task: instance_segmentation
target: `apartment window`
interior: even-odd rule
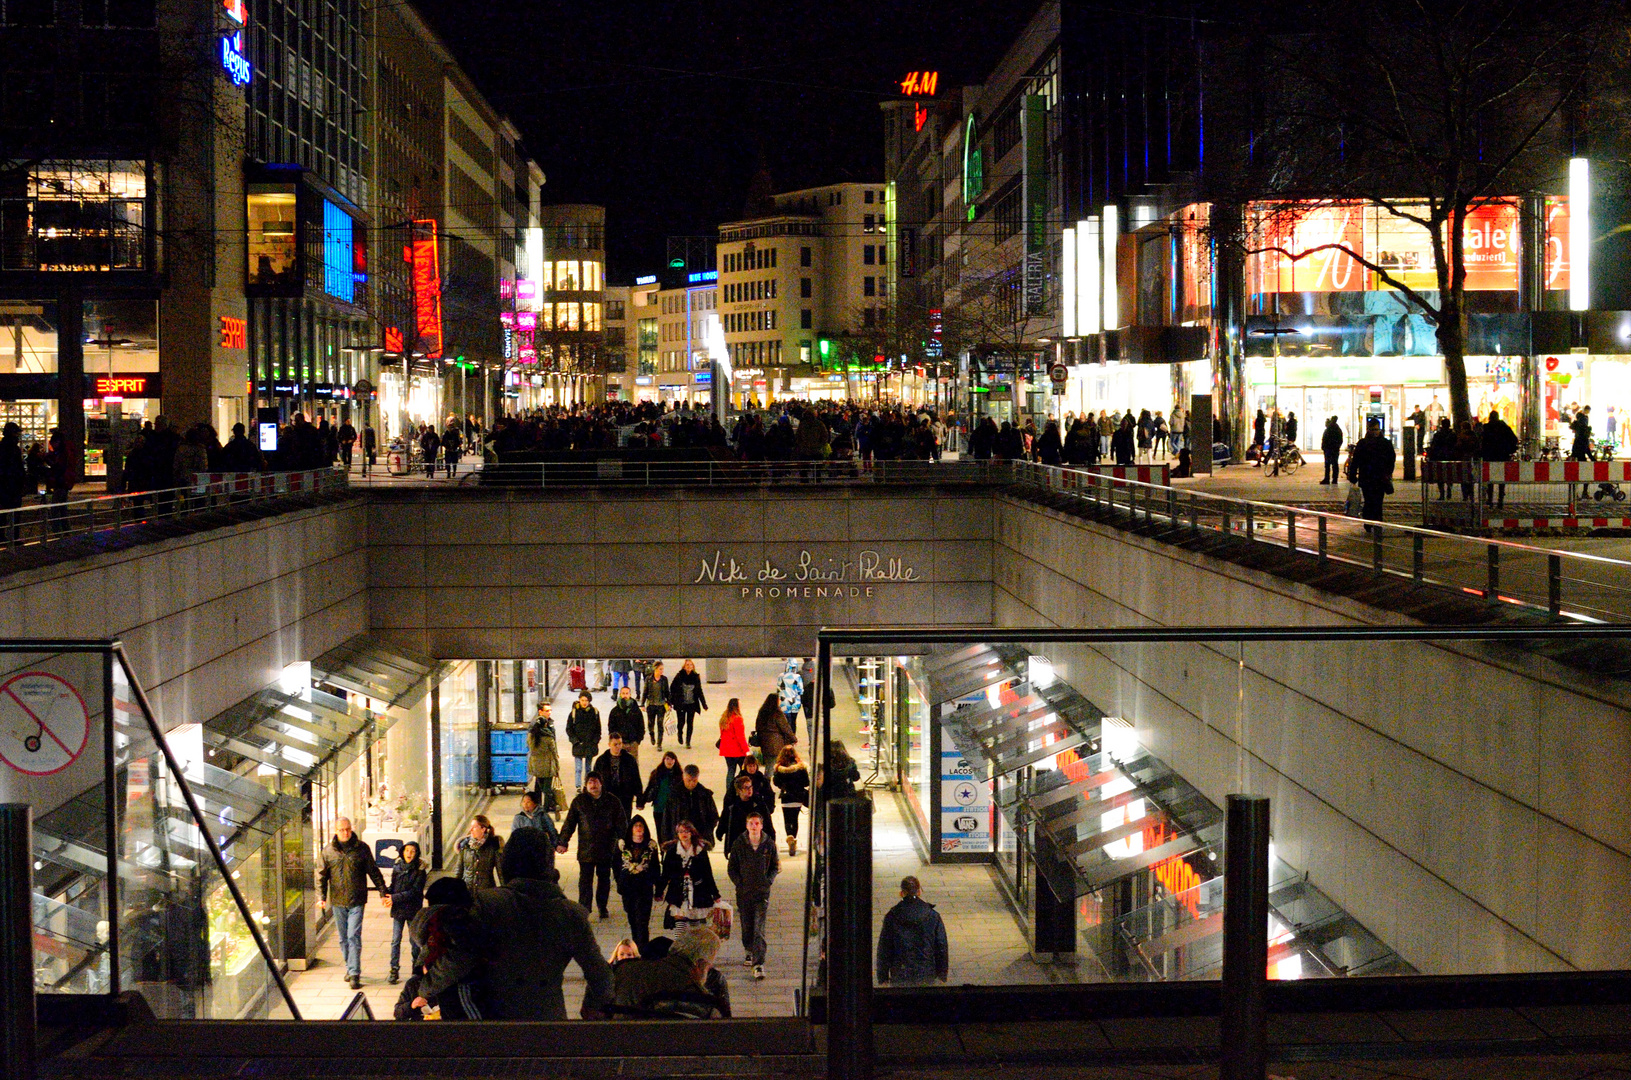
[[[875,254],[873,245],[868,244],[863,246],[863,263],[870,266],[875,264]]]
[[[813,286],[812,279],[807,277],[800,278],[800,298],[811,298],[813,294]]]
[[[863,280],[863,295],[869,297],[876,296],[876,279],[872,276],[866,276]]]
[[[863,326],[866,328],[873,328],[877,325],[875,319],[876,313],[876,309],[871,307],[863,308]]]
[[[769,298],[774,300],[777,296],[777,283],[775,279],[770,279],[768,283],[769,289]]]
[[[869,189],[864,192],[864,202],[867,204],[874,204],[874,194],[873,190]]]
[[[874,230],[875,215],[869,213],[864,215],[863,222],[863,228],[865,233],[872,233]]]
[[[623,301],[619,300],[608,300],[606,304],[606,317],[607,321],[624,321],[625,317],[625,306]]]
[[[800,252],[800,267],[810,267],[812,264],[812,249],[809,247],[801,247]]]
[[[770,268],[777,268],[777,253],[778,249],[772,248],[770,251]]]
[[[800,358],[801,362],[807,363],[811,361],[812,355],[812,344],[809,340],[800,341]]]
[[[808,330],[813,328],[813,314],[811,309],[802,309],[800,317],[800,329]]]
[[[881,244],[877,246],[877,257],[878,265],[887,265],[887,245]]]

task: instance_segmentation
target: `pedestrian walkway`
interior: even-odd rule
[[[897,901],[899,879],[913,874],[922,881],[924,898],[938,907],[947,925],[951,961],[950,982],[989,985],[1047,983],[1097,977],[1085,958],[1081,967],[1035,963],[1027,956],[1027,942],[990,869],[980,864],[927,865],[895,793],[874,790],[874,941],[887,909]],[[787,859],[779,806],[774,820],[783,864],[768,907],[766,978],[759,982],[748,977],[739,932],[725,946],[717,962],[730,981],[734,1015],[741,1017],[791,1016],[801,983],[810,826],[808,814],[801,815],[799,856]],[[730,698],[736,697],[749,724],[783,667],[782,659],[731,659],[728,683],[704,685],[709,707],[698,719],[691,749],[678,748],[681,764],[698,764],[702,783],[720,797],[724,791],[724,762],[715,749],[717,718]],[[324,931],[313,967],[287,976],[297,1004],[307,1019],[336,1019],[356,992],[347,987],[337,939],[331,928]],[[363,927],[362,986],[376,1018],[390,1018],[401,987],[387,983],[391,918],[376,898],[367,905]],[[859,711],[841,680],[836,693],[834,733],[853,747],[861,746]],[[597,940],[607,956],[628,933],[626,918],[614,890],[608,920],[590,913]],[[576,694],[564,689],[553,701],[564,777],[573,775],[563,724]],[[519,798],[514,793],[496,796],[484,810],[505,837]],[[582,975],[574,964],[568,968],[565,986],[569,1015],[576,1016],[584,993]],[[575,899],[579,873],[574,851],[557,859],[563,891]],[[712,852],[714,874],[726,898],[734,900],[721,851]],[[654,767],[661,754],[649,739],[641,751],[642,772]],[[592,696],[604,719],[613,701],[609,693],[597,692]],[[808,760],[808,731],[800,719],[798,750]],[[660,908],[653,910],[652,934],[662,934]],[[680,658],[669,658],[669,670],[677,669]],[[407,945],[404,941],[403,971],[408,969]]]

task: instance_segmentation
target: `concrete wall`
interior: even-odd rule
[[[1259,645],[1245,650],[1171,646],[1045,649],[1067,679],[1104,710],[1131,719],[1142,742],[1219,804],[1234,790],[1271,796],[1277,852],[1419,969],[1431,973],[1631,967],[1631,936],[1623,932],[1623,898],[1631,892],[1631,813],[1623,797],[1631,754],[1631,717],[1624,686],[1566,671],[1533,655],[1476,646],[1393,643],[1379,646]],[[1141,538],[1088,524],[1000,496],[995,505],[994,615],[1000,625],[1325,625],[1383,622],[1375,609]]]
[[[274,681],[286,664],[313,658],[366,629],[366,556],[362,545],[363,503],[359,500],[289,514],[0,578],[0,638],[120,638],[165,727],[206,720]]]
[[[747,656],[809,654],[822,624],[988,624],[991,618],[991,529],[989,493],[950,488],[914,492],[849,490],[780,492],[575,494],[560,499],[524,492],[511,499],[442,493],[433,499],[376,491],[369,506],[370,627],[381,638],[438,657],[510,658],[627,655]],[[877,572],[887,572],[892,559],[916,580],[882,580],[861,570],[869,552],[879,560]],[[812,567],[843,572],[842,582],[798,580],[800,562],[807,552]],[[708,580],[704,563],[726,576],[733,559],[743,580]],[[786,578],[761,578],[767,561]]]

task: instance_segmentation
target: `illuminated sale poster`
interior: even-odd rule
[[[1568,290],[1570,286],[1569,203],[1567,196],[1551,196],[1546,199],[1544,205],[1544,237],[1545,251],[1543,288],[1547,290]]]
[[[1366,257],[1364,206],[1357,204],[1337,204],[1297,209],[1267,203],[1259,204],[1255,246],[1262,250],[1252,259],[1253,292],[1331,292],[1364,291],[1368,286],[1368,274],[1355,256]]]

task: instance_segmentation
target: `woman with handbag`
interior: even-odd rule
[[[726,763],[726,791],[732,790],[734,777],[743,760],[751,752],[745,730],[745,722],[740,710],[739,699],[731,697],[719,721],[720,736],[715,745]]]
[[[708,852],[709,845],[689,820],[680,820],[675,827],[675,839],[664,845],[661,876],[658,881],[658,893],[665,905],[663,927],[667,929],[683,931],[692,927],[710,925],[712,910],[721,897],[714,879]]]

